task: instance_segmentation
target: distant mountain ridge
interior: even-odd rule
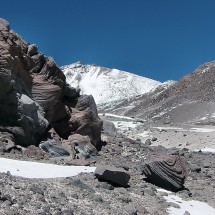
[[[160,86],[155,90],[138,97],[131,99],[128,104],[127,102],[121,103],[119,108],[111,111],[114,113],[141,118],[151,122],[160,123],[186,123],[211,125],[215,125],[215,61],[209,62],[199,66],[195,71],[185,76],[176,82],[166,89]]]
[[[99,111],[140,118],[155,123],[186,123],[211,125],[215,125],[215,60],[201,65],[193,72],[185,76],[178,81],[168,81],[163,83],[130,73],[114,69],[110,69],[94,65],[87,65],[79,62],[66,66],[62,68],[70,84],[75,87],[79,86],[83,94],[92,94],[97,102]]]
[[[79,62],[61,67],[63,71],[67,78],[67,82],[73,87],[77,87],[81,90],[81,94],[92,94],[97,104],[100,108],[110,106],[114,107],[118,104],[124,100],[128,100],[137,96],[142,95],[151,91],[155,90],[158,86],[163,85],[169,86],[173,82],[167,82],[163,84],[161,82],[147,78],[127,72],[116,69],[111,69],[95,65],[91,65]]]

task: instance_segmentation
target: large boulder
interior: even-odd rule
[[[121,168],[117,168],[113,166],[104,165],[102,166],[98,166],[95,171],[94,174],[97,178],[102,180],[110,182],[124,187],[128,186],[128,183],[130,179],[130,174],[123,169]]]
[[[91,96],[80,96],[79,91],[71,87],[66,83],[66,79],[64,74],[51,57],[47,57],[38,51],[38,47],[34,44],[30,45],[26,42],[20,36],[10,29],[9,23],[5,19],[0,19],[0,132],[7,132],[14,136],[15,143],[26,147],[30,145],[39,145],[40,141],[46,137],[48,128],[54,128],[61,138],[66,139],[71,135],[78,133],[79,135],[89,136],[91,142],[95,147],[100,140],[102,123],[97,114],[97,109],[94,100]]]
[[[143,169],[143,173],[145,174],[146,178],[147,181],[155,184],[161,187],[168,189],[172,191],[176,191],[181,190],[184,186],[185,181],[187,177],[188,172],[187,171],[187,165],[186,160],[184,157],[172,155],[164,154],[157,154],[159,155],[152,156],[151,161],[148,163],[144,164]]]
[[[89,136],[91,142],[96,148],[101,140],[101,136],[102,122],[100,118],[91,110],[89,108],[83,111],[80,111],[75,108],[69,108],[70,117],[65,118],[56,122],[52,124],[54,126],[53,127],[60,137],[67,139],[71,134],[75,134],[76,133],[85,136]]]

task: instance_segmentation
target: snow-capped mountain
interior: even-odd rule
[[[73,64],[65,66],[61,68],[66,76],[67,77],[67,81],[71,86],[80,88],[82,94],[92,94],[98,106],[103,106],[110,103],[114,106],[119,102],[126,99],[128,100],[133,97],[147,93],[155,89],[162,84],[161,82],[140,76],[127,72],[114,69],[105,68],[100,66],[94,65],[88,65],[81,62],[78,62]]]

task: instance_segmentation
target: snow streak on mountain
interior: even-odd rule
[[[113,105],[120,101],[134,97],[149,92],[159,86],[162,82],[157,81],[120,70],[114,69],[105,68],[100,66],[83,64],[82,62],[78,62],[73,64],[62,67],[62,69],[67,78],[67,82],[74,87],[79,87],[81,91],[81,94],[92,94],[98,106],[104,105],[108,103]]]

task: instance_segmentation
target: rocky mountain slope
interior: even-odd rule
[[[214,85],[215,62],[206,63],[197,68],[195,71],[187,75],[178,81],[177,82],[169,81],[162,83],[129,73],[113,69],[109,69],[93,65],[86,65],[78,61],[77,63],[66,66],[62,68],[71,86],[79,87],[83,94],[93,94],[98,105],[99,112],[113,113],[128,116],[130,116],[157,123],[182,123],[205,124],[215,124]]]
[[[97,105],[98,105],[99,109],[107,109],[108,106],[114,108],[116,105],[125,100],[129,101],[129,99],[152,91],[160,85],[161,85],[161,82],[140,76],[127,72],[114,69],[105,68],[100,66],[94,65],[88,65],[81,62],[78,62],[73,64],[62,67],[62,69],[67,78],[68,83],[73,87],[78,87],[82,94],[93,95]],[[163,85],[167,85],[171,82],[168,82]]]
[[[114,109],[108,110],[108,112],[124,115],[132,117],[140,118],[149,122],[154,123],[170,124],[171,123],[175,124],[179,123],[190,124],[198,124],[213,125],[215,122],[215,104],[214,99],[215,91],[215,87],[214,83],[215,79],[215,62],[210,62],[200,66],[193,72],[187,75],[167,88],[163,87],[162,85],[158,86],[155,90],[137,97],[132,98],[130,101],[125,101],[119,105]]]

